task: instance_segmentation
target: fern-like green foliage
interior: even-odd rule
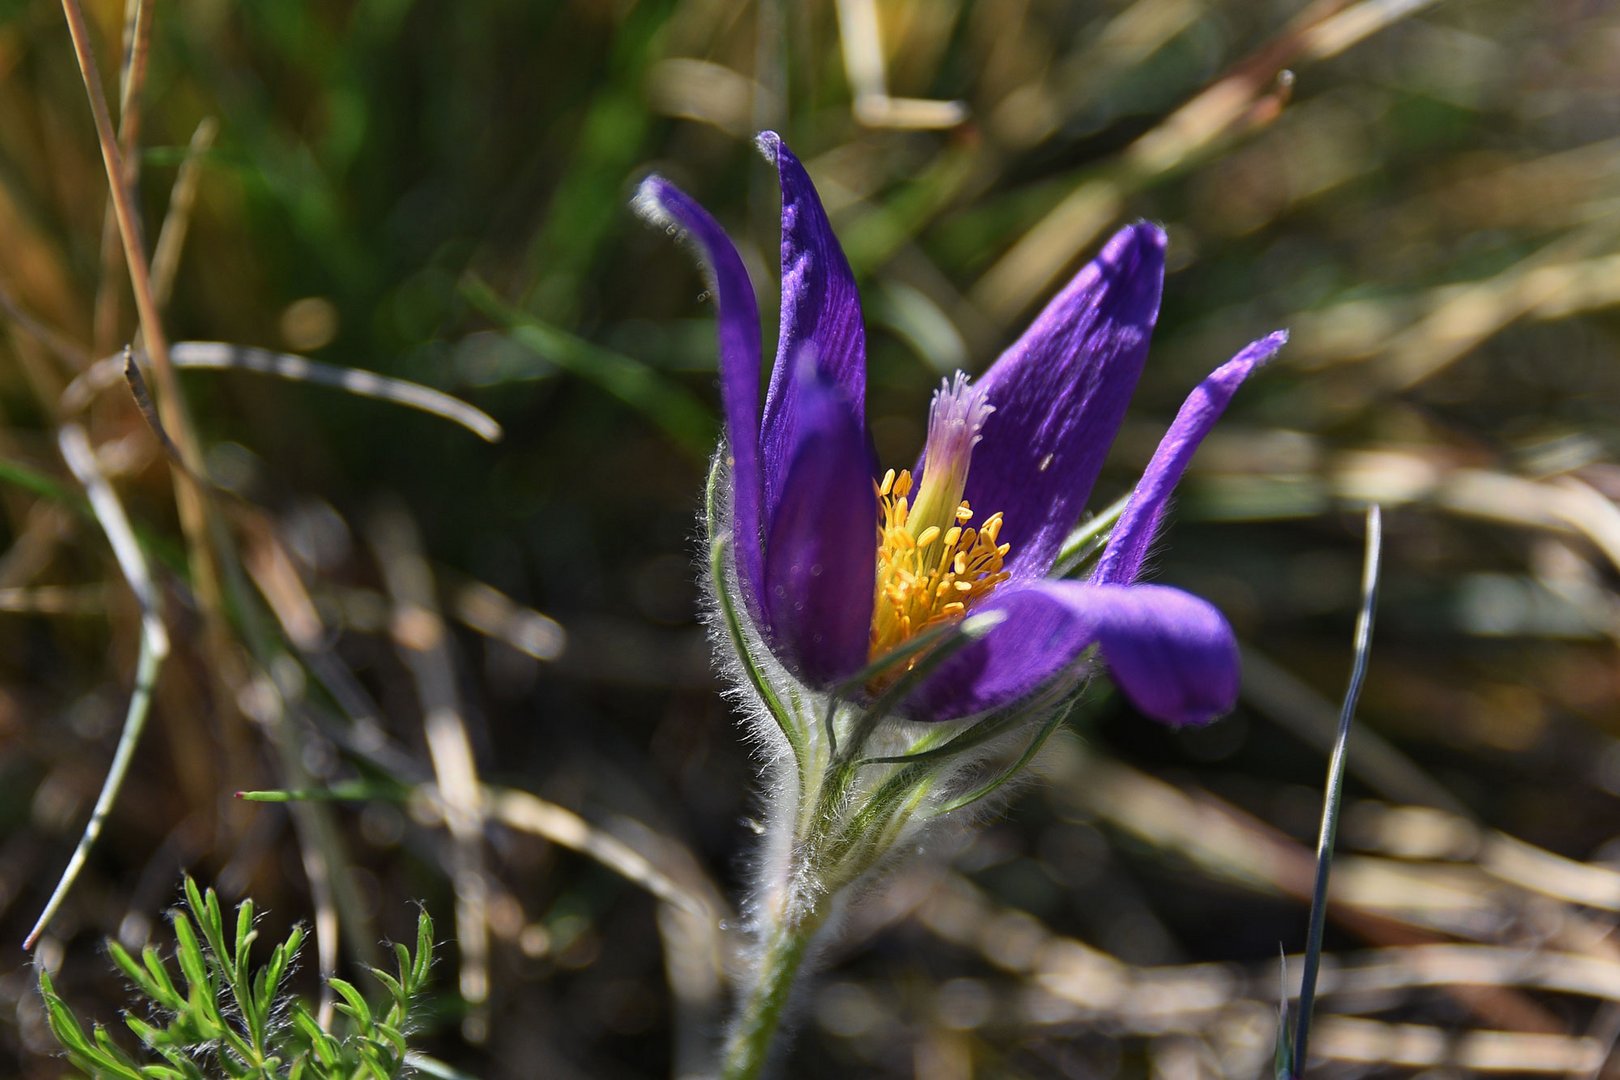
[[[300,999],[283,993],[283,984],[304,939],[303,929],[295,927],[257,971],[250,965],[249,952],[256,935],[252,900],[246,900],[236,909],[233,934],[227,936],[226,919],[214,890],[201,891],[189,877],[184,882],[186,909],[173,912],[178,980],[155,946],[147,946],[137,959],[115,941],[107,943],[114,962],[151,1006],[154,1023],[126,1014],[125,1022],[146,1051],[140,1061],[120,1047],[99,1023],[88,1034],[41,967],[39,982],[51,1030],[66,1052],[67,1060],[87,1076],[115,1080],[203,1080],[217,1076],[250,1080],[390,1080],[404,1073],[412,1005],[426,984],[432,960],[433,923],[425,911],[420,914],[415,951],[396,943],[397,973],[371,969],[389,996],[383,1008],[374,1008],[354,985],[339,979],[330,979],[342,1018],[333,1028],[323,1027]]]

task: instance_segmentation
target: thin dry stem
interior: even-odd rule
[[[126,0],[120,86],[118,144],[124,167],[122,183],[133,190],[139,177],[138,146],[142,114],[143,94],[150,50],[150,5],[142,0]],[[99,278],[93,318],[95,350],[98,354],[110,351],[117,343],[121,283],[117,274],[119,227],[113,203],[110,199],[103,217],[101,249],[102,272]]]
[[[210,544],[204,495],[192,477],[202,475],[200,455],[169,356],[168,342],[154,294],[137,210],[100,80],[89,31],[79,0],[63,0],[64,11],[95,124],[146,349],[152,358],[159,391],[158,405],[165,429],[172,435],[186,469],[175,469],[176,500],[191,559],[198,596],[207,612],[220,611],[220,579]]]
[[[378,514],[369,533],[393,603],[392,636],[415,682],[424,715],[425,737],[437,784],[437,793],[451,841],[450,871],[456,894],[457,939],[460,949],[459,987],[469,1009],[463,1020],[463,1033],[475,1043],[487,1037],[489,928],[488,917],[489,885],[484,867],[483,838],[485,808],[471,743],[460,704],[446,626],[438,610],[432,573],[421,553],[414,523],[400,510],[390,509]]]
[[[161,311],[168,305],[195,202],[203,158],[211,147],[218,130],[217,120],[206,116],[195,129],[171,190],[168,208],[152,256],[152,274],[154,298]]]
[[[611,834],[592,825],[572,811],[526,792],[510,789],[488,788],[486,796],[491,817],[510,828],[537,836],[588,856],[666,902],[693,916],[712,920],[718,917],[714,896],[692,890],[678,882],[643,855]],[[666,836],[658,839],[661,850],[672,850],[677,846]]]

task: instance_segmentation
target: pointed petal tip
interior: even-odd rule
[[[700,270],[716,302],[719,367],[726,445],[732,461],[732,530],[736,546],[736,561],[751,615],[759,616],[758,598],[762,579],[762,480],[759,459],[760,326],[757,301],[748,273],[736,248],[718,222],[698,202],[661,176],[650,175],[640,183],[631,204],[636,213],[692,249]]]
[[[1119,230],[1110,241],[1108,246],[1118,243],[1129,243],[1164,252],[1168,244],[1168,237],[1166,231],[1156,223],[1143,219]]]
[[[1132,281],[1142,287],[1150,287],[1153,297],[1150,312],[1146,313],[1150,321],[1156,319],[1158,294],[1163,279],[1168,237],[1164,229],[1155,223],[1143,220],[1119,229],[1104,245],[1093,262],[1106,279]]]
[[[1225,381],[1235,379],[1240,382],[1254,371],[1269,364],[1289,339],[1289,330],[1280,329],[1248,344],[1210,376],[1211,380]]]
[[[1126,584],[1137,579],[1170,497],[1196,451],[1248,377],[1271,360],[1287,339],[1287,331],[1276,331],[1249,344],[1215,370],[1190,393],[1145,470],[1094,571],[1093,582]]]
[[[1263,362],[1270,359],[1278,350],[1290,340],[1290,330],[1286,328],[1281,328],[1270,333],[1252,343],[1248,348],[1263,355]]]
[[[980,380],[998,412],[986,423],[984,441],[976,448],[965,496],[972,505],[992,507],[1005,513],[1003,538],[1013,549],[1006,567],[1016,581],[1044,577],[1091,491],[1140,376],[1161,302],[1167,241],[1165,231],[1153,222],[1139,221],[1118,229]]]
[[[802,162],[777,132],[766,130],[759,133],[755,139],[756,147],[768,163],[777,168],[784,195],[790,187],[801,185],[808,186],[814,193],[814,186]]]
[[[640,182],[630,201],[631,210],[653,226],[664,227],[675,224],[665,202],[667,193],[673,186],[659,174],[650,174]]]
[[[1162,276],[1168,240],[1165,230],[1158,225],[1145,219],[1121,228],[1110,237],[1098,253],[1095,262],[1103,267],[1129,268],[1138,274],[1144,270]]]
[[[815,364],[822,374],[838,383],[852,423],[864,431],[865,369],[865,337],[859,293],[850,267],[810,177],[800,161],[773,131],[760,134],[757,144],[775,166],[781,193],[780,323],[777,358],[766,397],[761,448],[764,465],[767,516],[773,513],[783,494],[784,475],[793,460],[787,452],[800,419],[795,375],[802,345],[813,346]]]

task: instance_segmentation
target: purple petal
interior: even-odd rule
[[[1070,581],[1045,581],[1006,589],[977,607],[974,612],[1004,611],[1007,619],[942,666],[911,699],[919,719],[946,720],[990,710],[1025,699],[1069,670],[1086,649],[1097,644],[1117,686],[1140,712],[1171,725],[1202,724],[1233,708],[1240,678],[1236,642],[1224,617],[1209,602],[1167,586],[1096,585]]]
[[[1230,711],[1236,703],[1240,679],[1240,662],[1235,638],[1224,616],[1208,601],[1167,586],[1140,585],[1129,587],[1094,586],[1110,609],[1099,624],[1099,646],[1114,682],[1139,711],[1155,719],[1176,726],[1202,724]],[[1075,591],[1086,587],[1080,583],[1068,583]]]
[[[1090,580],[1099,584],[1127,584],[1136,579],[1170,497],[1197,448],[1227,407],[1235,392],[1251,372],[1271,358],[1287,340],[1287,331],[1277,331],[1247,346],[1199,385],[1183,404],[1136,487]]]
[[[776,654],[808,684],[819,686],[839,681],[858,671],[867,661],[874,597],[877,506],[872,477],[873,466],[863,425],[851,417],[843,386],[826,376],[808,349],[792,362],[798,420],[794,430],[797,441],[789,450],[782,494],[770,523],[764,566],[764,610],[767,635]]]
[[[759,599],[763,584],[762,517],[762,482],[759,458],[760,319],[754,290],[737,251],[718,223],[696,202],[662,177],[653,176],[643,181],[636,198],[636,208],[652,221],[677,227],[695,241],[718,306],[719,365],[727,451],[731,457],[731,512],[738,570],[749,611],[757,619],[761,614]]]
[[[1014,581],[1039,578],[1048,571],[1065,536],[1078,521],[1138,381],[1156,318],[1162,286],[1165,236],[1157,226],[1142,222],[1119,231],[982,377],[981,383],[996,411],[987,419],[964,493],[977,515],[1004,512],[1003,540],[1012,546],[1006,566]]]
[[[778,351],[766,400],[763,426],[764,500],[766,520],[770,520],[784,495],[791,448],[798,442],[798,426],[804,422],[792,368],[807,345],[812,350],[821,377],[839,385],[853,421],[864,430],[865,343],[860,302],[853,275],[805,168],[774,132],[759,135],[759,148],[777,165],[782,195],[781,230],[781,315]]]

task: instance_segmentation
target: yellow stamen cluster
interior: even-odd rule
[[[876,660],[924,630],[959,618],[1009,576],[1001,568],[1011,546],[997,542],[1003,521],[1001,512],[991,514],[977,529],[970,526],[974,514],[965,499],[954,510],[954,523],[947,527],[911,521],[912,478],[909,472],[889,470],[878,487],[879,511],[876,594],[869,655]],[[898,669],[879,681],[890,681],[901,673]]]

